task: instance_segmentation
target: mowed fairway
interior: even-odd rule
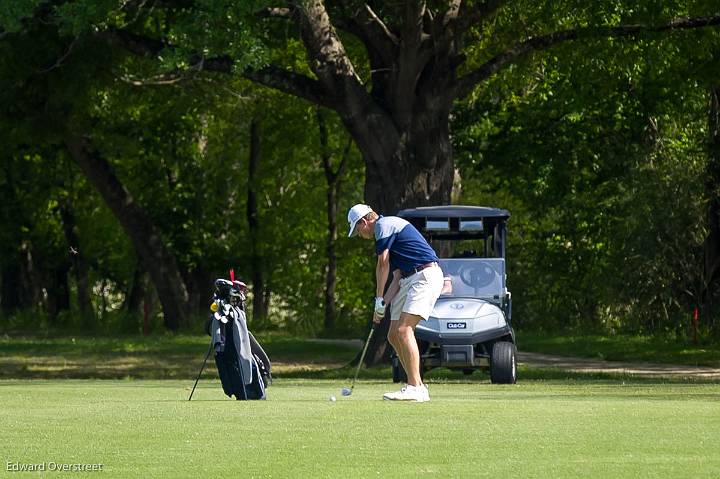
[[[0,446],[5,474],[9,463],[101,463],[104,471],[82,475],[109,477],[467,477],[609,477],[716,477],[720,471],[720,384],[623,383],[612,381],[529,381],[513,386],[494,386],[487,383],[437,382],[430,385],[432,402],[421,404],[396,403],[379,400],[383,392],[393,387],[390,382],[359,381],[351,398],[339,397],[340,388],[349,384],[343,380],[282,380],[271,385],[268,401],[238,402],[225,398],[217,381],[202,380],[191,403],[187,401],[192,380],[8,380],[0,382]],[[12,477],[53,476],[48,473],[12,473]],[[78,473],[54,473],[70,477]],[[337,395],[337,403],[327,400]]]

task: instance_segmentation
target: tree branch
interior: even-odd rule
[[[189,55],[188,60],[196,71],[211,71],[229,74],[234,73],[251,81],[335,110],[340,114],[346,124],[354,126],[356,132],[363,129],[365,120],[372,118],[375,123],[382,123],[384,132],[393,131],[394,127],[387,114],[374,100],[360,80],[338,37],[321,0],[311,0],[301,3],[290,2],[294,20],[298,23],[302,39],[308,54],[309,64],[317,79],[270,65],[260,68],[238,69],[233,58],[225,56],[207,58],[200,55]],[[110,29],[98,34],[106,40],[139,56],[154,58],[165,49],[174,50],[176,46],[151,38],[140,36],[124,30]],[[384,137],[392,137],[386,133]]]
[[[545,35],[530,38],[495,56],[479,67],[458,79],[456,86],[455,98],[460,99],[468,95],[478,83],[488,78],[523,55],[537,51],[541,51],[566,41],[587,38],[595,38],[628,37],[651,32],[660,32],[684,29],[692,29],[720,25],[720,15],[706,17],[678,18],[660,26],[632,25],[622,25],[614,27],[592,27],[560,31]]]
[[[338,99],[326,93],[320,82],[304,75],[289,71],[273,65],[269,65],[257,70],[247,68],[240,74],[245,78],[251,81],[309,101],[312,103],[333,109],[337,108]]]
[[[331,108],[335,108],[335,99],[326,93],[318,81],[304,75],[286,70],[275,65],[270,65],[257,69],[247,68],[243,71],[239,71],[238,74],[251,81],[307,100],[313,103]],[[158,40],[137,35],[123,30],[110,29],[98,34],[108,41],[136,55],[150,58],[155,57],[165,49],[175,49],[175,47]],[[235,60],[228,56],[206,58],[196,55],[189,57],[189,62],[196,71],[209,71],[229,74],[233,73]]]
[[[387,67],[391,65],[395,59],[399,42],[397,37],[375,13],[369,5],[365,4],[363,8],[359,9],[353,16],[348,19],[342,19],[335,21],[338,28],[347,32],[355,36],[361,40],[366,47],[371,60],[375,60],[376,66],[381,65]]]
[[[337,34],[322,0],[309,0],[297,4],[297,21],[300,31],[302,40],[308,53],[310,67],[318,78],[319,82],[330,96],[342,101],[345,105],[361,103],[366,103],[371,99],[356,71]]]
[[[506,0],[488,0],[478,3],[472,3],[466,0],[452,0],[447,6],[446,10],[431,18],[427,23],[430,33],[428,37],[423,39],[422,47],[418,57],[418,63],[421,67],[432,61],[437,76],[441,76],[452,71],[465,60],[460,54],[464,46],[463,38],[466,32],[471,26],[484,23],[493,18],[504,4]]]
[[[391,96],[393,100],[395,119],[401,128],[408,124],[412,116],[412,111],[415,94],[415,89],[419,75],[424,65],[420,50],[423,37],[423,25],[426,7],[425,2],[420,0],[406,2],[404,21],[402,31],[398,62],[399,68],[393,80]]]

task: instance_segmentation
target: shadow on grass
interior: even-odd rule
[[[529,331],[521,331],[519,335],[519,346],[522,351],[574,357],[578,357],[614,361],[648,362],[697,366],[720,367],[720,342],[715,338],[704,338],[697,344],[686,338],[677,338],[666,336],[619,335],[595,335],[591,334],[577,335],[550,335]]]
[[[5,335],[0,338],[0,379],[196,379],[209,343],[208,337],[200,335],[168,335],[145,337],[38,337],[24,336],[12,337]],[[278,378],[351,381],[357,369],[351,363],[361,346],[354,342],[318,342],[276,334],[267,334],[257,336],[273,363],[273,375]],[[688,383],[692,384],[717,383],[717,380],[686,378],[645,378],[626,374],[569,372],[558,369],[520,366],[518,377],[520,381],[578,381],[629,382],[647,384]],[[426,375],[427,382],[489,383],[488,374],[476,371],[470,376],[445,369],[435,369]],[[389,381],[391,377],[389,365],[360,370],[359,379]],[[215,366],[211,357],[202,376],[204,380],[217,378]]]
[[[11,337],[0,337],[0,379],[126,379],[180,379],[196,377],[209,344],[209,338],[205,336],[166,335],[154,337],[120,337],[116,338],[74,337],[40,338],[27,336]],[[357,346],[351,342],[334,344],[321,343],[279,335],[264,335],[257,337],[279,373],[287,372],[300,375],[323,369],[336,369],[350,362],[357,354]],[[203,377],[211,377],[215,367],[211,357]]]

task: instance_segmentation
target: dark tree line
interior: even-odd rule
[[[695,171],[691,168],[664,169],[668,161],[695,161],[698,126],[677,149],[664,146],[676,138],[673,131],[636,126],[658,122],[650,100],[608,92],[617,102],[603,104],[583,89],[604,80],[557,80],[568,62],[596,57],[597,73],[612,78],[620,68],[637,69],[646,53],[668,48],[668,55],[656,54],[659,68],[642,64],[646,72],[667,71],[666,64],[717,52],[718,11],[700,1],[689,6],[604,2],[568,4],[561,11],[529,2],[288,2],[282,5],[221,1],[211,6],[186,0],[98,5],[89,0],[46,2],[10,1],[0,13],[4,98],[3,125],[21,124],[7,130],[6,170],[0,186],[9,205],[24,202],[17,177],[29,159],[65,165],[47,179],[53,186],[31,185],[55,205],[56,227],[64,244],[46,245],[22,232],[2,237],[8,260],[3,263],[2,302],[5,313],[45,300],[49,310],[68,310],[70,290],[75,291],[78,310],[86,316],[98,277],[123,286],[126,309],[137,311],[147,273],[171,330],[187,324],[202,311],[208,282],[233,262],[241,262],[254,291],[253,310],[264,323],[284,323],[271,314],[271,296],[281,297],[292,323],[303,324],[320,309],[325,329],[336,327],[335,319],[350,314],[358,324],[368,312],[364,271],[373,260],[361,245],[338,246],[337,231],[348,205],[363,199],[385,214],[406,207],[449,202],[453,185],[463,184],[462,201],[517,201],[519,243],[558,262],[547,271],[520,255],[521,287],[528,289],[527,318],[563,309],[552,301],[573,304],[567,315],[619,317],[639,299],[676,312],[693,298],[711,318],[717,272],[716,106],[705,115],[706,140],[702,237],[685,264],[694,264],[701,251],[704,270],[695,288],[685,287],[689,273],[665,274],[668,283],[652,281],[654,263],[640,253],[640,239],[608,247],[606,229],[618,225],[590,211],[593,194],[622,204],[612,168],[626,169],[637,182],[619,182],[648,198],[659,189],[640,182],[645,167],[665,186],[665,174]],[[131,266],[119,266],[104,258],[95,264],[79,244],[90,241],[81,224],[98,213],[66,193],[67,165],[79,170],[84,188],[91,184],[127,236]],[[613,304],[613,281],[598,288],[592,278],[608,273],[607,261],[623,261],[624,255],[648,269],[635,293]],[[627,148],[607,145],[592,162],[578,157],[603,136],[630,144]],[[358,191],[357,174],[345,180],[353,153],[350,138],[363,160],[362,195]],[[43,290],[34,276],[34,266],[54,256],[56,260]],[[36,212],[5,210],[6,223],[28,223]],[[577,115],[596,119],[602,133],[590,122],[579,132],[566,120]],[[632,78],[628,88],[644,88],[652,82],[672,90],[674,82]],[[706,92],[711,72],[692,71],[690,76]],[[543,297],[529,285],[544,280],[557,292]],[[513,134],[535,118],[534,136]],[[562,101],[532,96],[539,91],[562,93]],[[383,341],[373,345],[372,362],[383,356]],[[637,101],[625,112],[600,110]],[[675,105],[662,111],[696,118]],[[568,260],[575,278],[558,274]],[[681,248],[664,244],[656,250],[674,254]],[[558,151],[567,151],[575,160],[553,158]],[[496,170],[504,173],[508,183],[491,179]],[[546,219],[536,228],[530,219],[540,214]],[[225,105],[229,98],[240,98],[234,110]],[[564,134],[541,138],[561,128]],[[289,95],[279,97],[263,87]],[[579,288],[568,296],[568,284]],[[691,45],[703,41],[704,51]]]

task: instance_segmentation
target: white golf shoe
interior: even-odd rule
[[[407,384],[407,385],[397,392],[390,392],[383,395],[384,400],[406,401],[419,402],[426,402],[430,400],[427,387],[423,384],[416,386]]]

